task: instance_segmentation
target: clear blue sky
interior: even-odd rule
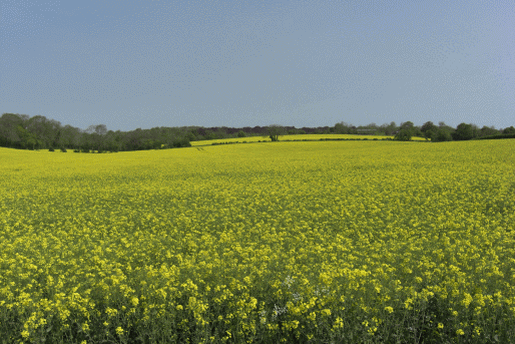
[[[198,1],[142,0],[1,0],[0,5],[0,114],[6,112],[45,116],[83,129],[93,124],[105,124],[112,130],[129,130],[162,126],[224,126],[235,127],[277,124],[297,126],[330,126],[342,121],[356,125],[411,121],[418,126],[429,120],[455,126],[462,122],[503,128],[515,124],[515,0],[486,1],[436,0],[345,1],[229,0]]]

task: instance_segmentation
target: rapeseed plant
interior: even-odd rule
[[[422,144],[391,142],[278,142],[271,144],[233,145],[189,149],[119,153],[115,155],[58,154],[0,149],[0,330],[7,342],[104,342],[194,343],[341,342],[394,343],[418,340],[428,342],[515,342],[515,259],[515,187],[512,179],[515,157],[511,140]]]

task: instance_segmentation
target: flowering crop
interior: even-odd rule
[[[295,134],[279,135],[279,141],[304,141],[327,140],[393,140],[395,136],[375,135],[342,134],[336,134],[331,133],[327,134]],[[263,142],[269,142],[272,140],[267,136],[261,136],[257,136],[241,137],[210,140],[191,141],[191,146],[198,146],[213,145],[229,143],[240,143]],[[426,139],[421,137],[412,137],[412,141],[426,141]]]
[[[6,342],[135,343],[211,343],[344,342],[361,343],[450,342],[514,342],[515,336],[515,153],[513,140],[420,144],[386,141],[279,142],[109,154],[84,154],[37,152],[0,149],[0,333]]]

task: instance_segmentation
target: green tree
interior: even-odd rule
[[[501,132],[504,134],[515,134],[515,128],[513,126],[509,126],[511,127],[506,128]]]
[[[407,129],[401,129],[395,134],[394,139],[394,140],[403,141],[410,141],[412,137],[411,131]]]
[[[477,127],[471,124],[462,123],[457,126],[456,130],[452,135],[453,139],[456,140],[469,140],[474,138],[477,137],[477,131],[478,133]]]
[[[397,133],[394,137],[395,140],[404,141],[410,141],[415,132],[415,128],[413,123],[410,121],[406,121],[408,122],[401,123],[401,125],[398,132]]]
[[[438,128],[437,126],[432,123],[434,122],[429,121],[425,123],[424,123],[420,129],[420,130],[425,138],[427,139],[431,139],[436,132],[437,132]]]
[[[480,129],[479,134],[479,136],[482,137],[487,136],[496,135],[500,134],[500,131],[496,129],[492,126],[490,127],[484,126]]]
[[[340,123],[336,123],[334,127],[334,133],[339,134],[349,134],[350,130],[350,125],[344,122],[338,122]]]
[[[271,125],[267,127],[267,133],[269,138],[270,136],[271,141],[279,141],[279,136],[284,134],[284,130],[282,126],[276,125]]]
[[[379,131],[388,136],[393,135],[397,132],[398,129],[395,122],[392,121],[389,125],[388,123],[383,124],[379,127]]]
[[[25,123],[28,119],[28,115],[23,115],[8,113],[4,113],[0,119],[0,146],[6,147],[21,148],[25,145],[19,135],[18,130],[18,126],[23,128]]]
[[[26,128],[36,139],[39,143],[37,148],[46,148],[52,146],[56,140],[56,136],[61,126],[60,122],[54,120],[50,120],[43,116],[39,115],[32,117],[27,121]]]
[[[431,136],[431,141],[433,142],[452,141],[452,136],[450,130],[444,127],[439,127],[433,134],[432,138]]]
[[[69,125],[65,125],[65,126],[61,128],[59,137],[57,141],[57,147],[62,148],[78,149],[80,145],[81,136],[81,132],[79,128],[73,127]]]

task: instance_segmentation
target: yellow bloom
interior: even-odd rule
[[[331,310],[329,309],[323,309],[321,312],[322,315],[329,316],[331,315]]]

